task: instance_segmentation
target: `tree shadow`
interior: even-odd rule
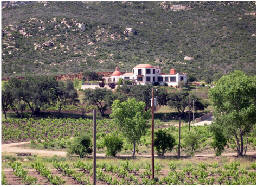
[[[18,116],[14,113],[8,113],[8,118],[14,118],[19,119],[32,118],[36,119],[43,118],[57,118],[61,119],[63,118],[67,118],[80,119],[78,118],[87,119],[92,119],[93,117],[92,113],[88,113],[85,115],[77,113],[67,112],[63,112],[59,113],[58,111],[42,111],[36,115],[31,116],[31,113],[29,112],[24,112],[22,116]],[[101,117],[97,115],[96,118],[97,119],[101,119]]]
[[[163,122],[167,122],[173,120],[179,120],[179,118],[180,114],[177,112],[173,112],[169,113],[154,113],[154,118],[157,119],[158,119]],[[181,120],[186,121],[187,121],[189,120],[189,116],[188,112],[186,112],[182,115],[181,116]],[[199,112],[195,113],[195,119],[200,117],[206,113],[203,112]],[[193,119],[193,115],[191,112],[190,118],[191,122]]]

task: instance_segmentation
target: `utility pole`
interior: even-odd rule
[[[93,112],[93,185],[96,185],[96,109],[94,109]]]
[[[190,96],[189,94],[188,101],[188,107],[189,109],[188,114],[189,122],[188,120],[189,126],[189,132],[190,130],[190,125],[191,121],[190,117],[191,119],[190,110]]]
[[[195,115],[194,117],[195,113],[194,115],[195,110],[195,106],[194,108],[195,101],[193,99],[193,122],[195,119]]]
[[[154,90],[152,87],[152,98],[151,102],[152,108],[152,150],[151,148],[152,156],[152,179],[154,179]]]
[[[181,144],[180,146],[181,134],[181,117],[179,117],[179,138],[178,151],[178,158],[180,158],[180,148]]]

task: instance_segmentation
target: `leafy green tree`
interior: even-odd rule
[[[137,99],[135,100],[142,101],[146,104],[145,107],[145,111],[146,111],[151,107],[151,103],[150,100],[152,96],[152,86],[150,85],[133,85],[135,86],[131,87],[130,91],[129,96],[136,98]]]
[[[176,143],[175,139],[172,135],[168,133],[164,130],[159,129],[156,133],[155,131],[155,135],[154,146],[156,147],[158,154],[158,155],[163,156],[164,156],[165,152],[169,150],[172,151],[172,150]]]
[[[189,131],[186,135],[183,140],[184,141],[184,145],[187,151],[190,152],[191,155],[193,155],[195,151],[199,148],[200,138],[201,138],[199,134],[196,131],[192,130],[193,131]]]
[[[158,104],[161,105],[167,105],[168,99],[168,94],[166,89],[164,88],[158,88],[156,92],[155,90],[155,93],[154,93],[157,98]]]
[[[227,137],[223,131],[224,130],[220,127],[218,126],[211,126],[211,130],[213,134],[213,142],[211,144],[215,151],[216,155],[216,156],[220,156],[224,150],[224,148],[227,144]]]
[[[14,101],[14,99],[11,92],[10,91],[10,90],[3,89],[2,92],[2,109],[4,113],[5,119],[7,119],[7,115],[6,114],[8,110],[10,110],[13,105]]]
[[[178,110],[179,116],[184,116],[184,113],[186,108],[189,104],[188,98],[189,94],[188,92],[182,91],[176,91],[178,92],[170,93],[168,97],[169,97],[169,99],[167,103],[171,108],[176,108]]]
[[[9,93],[9,96],[11,93],[13,102],[11,106],[18,116],[20,116],[19,110],[19,108],[21,112],[24,110],[25,104],[29,107],[31,111],[31,115],[37,114],[40,112],[40,108],[45,105],[50,105],[55,103],[56,101],[56,91],[58,83],[54,77],[40,76],[27,76],[22,80],[15,78],[10,79],[6,85],[5,86],[5,94]],[[3,99],[6,99],[5,95]],[[4,103],[6,102],[5,100]],[[21,106],[23,107],[18,107]]]
[[[44,105],[50,105],[56,102],[56,89],[58,85],[58,83],[54,77],[42,76],[28,76],[30,77],[25,77],[25,78],[22,82],[22,99],[29,107],[31,109],[32,115],[37,114],[40,112],[40,108]]]
[[[112,105],[112,112],[111,116],[113,119],[115,123],[122,132],[129,142],[133,144],[133,158],[135,155],[136,144],[139,143],[141,137],[145,134],[148,127],[148,120],[150,117],[150,111],[145,111],[145,103],[141,101],[137,102],[135,98],[128,98],[128,100],[123,102],[119,101],[120,100],[115,100]]]
[[[76,154],[80,156],[80,158],[82,158],[86,155],[92,153],[92,144],[91,140],[89,136],[82,135],[78,137],[75,137],[69,147],[68,152],[70,154]]]
[[[89,102],[89,104],[96,105],[98,109],[101,114],[101,116],[104,116],[105,114],[105,112],[112,102],[112,101],[109,100],[112,99],[111,94],[112,96],[112,91],[108,90],[105,88],[98,88],[94,89],[87,89],[84,91],[85,95],[85,96],[84,100]]]
[[[105,136],[104,141],[104,145],[107,149],[106,155],[115,157],[117,153],[121,151],[123,146],[123,141],[118,135],[114,134],[109,134]]]
[[[83,73],[83,79],[89,81],[100,80],[103,78],[96,73],[97,72],[86,71],[84,72]]]
[[[65,85],[64,82],[58,82],[58,86],[56,90],[56,95],[57,99],[58,109],[59,113],[60,113],[63,106],[69,104],[74,104],[79,102],[78,97],[77,91],[76,90],[72,81],[68,81]]]
[[[210,89],[209,95],[213,103],[214,109],[215,121],[216,122],[212,125],[219,126],[224,129],[229,138],[234,138],[235,140],[238,155],[241,156],[244,154],[244,144],[245,140],[250,132],[254,129],[256,121],[256,83],[255,76],[248,76],[244,73],[240,71],[234,71],[233,73],[224,76],[218,80],[214,88]]]

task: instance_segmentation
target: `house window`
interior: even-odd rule
[[[124,77],[125,80],[129,80],[129,77]]]
[[[150,69],[146,69],[146,74],[150,74],[151,72],[151,70]]]
[[[180,81],[183,81],[184,79],[184,77],[182,75],[180,78]]]
[[[148,83],[151,79],[149,76],[146,76],[146,80]]]
[[[156,82],[155,77],[153,77],[153,82]]]
[[[155,69],[153,69],[153,74],[155,74]]]
[[[176,82],[176,77],[170,77],[170,82]]]
[[[144,79],[141,77],[137,77],[137,81],[142,81]]]
[[[168,77],[165,77],[165,82],[168,82]]]
[[[134,74],[134,69],[132,71]]]
[[[142,75],[142,70],[140,69],[138,69],[138,75]]]
[[[158,77],[158,82],[163,82],[163,77],[158,76],[160,77]]]
[[[115,78],[113,78],[113,82],[115,82]]]

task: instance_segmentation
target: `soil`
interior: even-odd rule
[[[23,183],[21,178],[18,177],[13,174],[13,171],[4,171],[5,177],[6,175],[6,180],[8,185],[25,185],[25,183]]]
[[[51,157],[55,155],[57,156],[66,157],[67,153],[68,152],[63,151],[45,150],[32,149],[24,147],[23,146],[23,145],[28,144],[30,144],[30,142],[20,142],[18,143],[2,144],[2,153],[16,153],[14,154],[20,153],[18,154],[24,153],[28,154],[30,153],[33,155],[47,156]],[[212,154],[207,154],[200,153],[193,156],[201,159],[202,158],[212,157],[216,157],[214,153]],[[236,152],[225,152],[227,153],[223,153],[222,156],[233,157],[237,156]],[[245,154],[252,157],[256,157],[256,151],[250,151]],[[106,153],[97,153],[97,157],[101,158],[106,157],[105,154]],[[149,158],[152,156],[147,154],[143,155],[137,155],[139,154],[135,155],[138,157],[142,157]],[[131,155],[119,155],[116,157],[127,158],[125,157],[131,158]],[[174,153],[173,155],[167,154],[166,157],[175,157]]]

